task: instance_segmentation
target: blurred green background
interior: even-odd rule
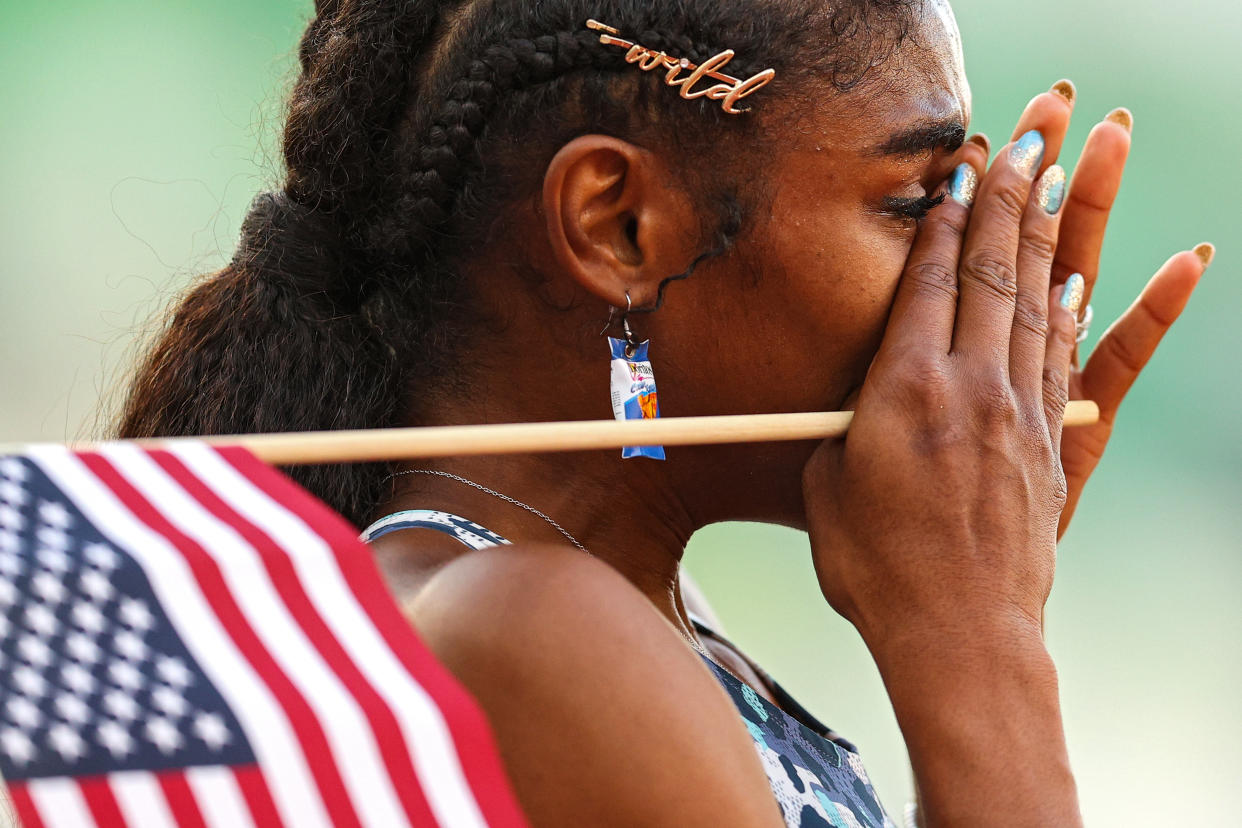
[[[1081,93],[1066,166],[1093,122],[1119,104],[1136,115],[1135,148],[1106,250],[1105,267],[1095,301],[1099,331],[1120,313],[1168,254],[1207,239],[1221,251],[1190,307],[1125,407],[1112,447],[1061,547],[1059,573],[1048,613],[1049,639],[1060,669],[1068,737],[1089,825],[1236,825],[1238,780],[1242,778],[1242,507],[1242,405],[1238,212],[1242,6],[1235,1],[1048,0],[1040,5],[956,0],[975,100],[975,126],[1002,143],[1026,100],[1063,76],[1075,79]],[[191,276],[226,261],[251,195],[279,179],[274,140],[310,0],[20,3],[0,0],[0,356],[0,440],[53,440],[95,434],[138,337],[156,310]],[[912,788],[901,740],[875,669],[853,630],[830,612],[818,594],[802,535],[768,527],[727,524],[696,535],[688,561],[735,638],[812,710],[858,743],[889,810],[898,814]]]

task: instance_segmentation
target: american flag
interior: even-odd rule
[[[208,826],[212,828],[350,826],[525,826],[482,711],[417,638],[389,593],[371,556],[342,518],[247,452],[189,442],[154,451],[120,443],[78,454],[62,447],[33,447],[25,455],[0,458],[0,768],[17,812],[27,828]]]

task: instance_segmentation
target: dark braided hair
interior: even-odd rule
[[[160,338],[140,364],[122,414],[118,436],[133,437],[390,427],[404,424],[413,390],[445,379],[469,320],[459,268],[467,251],[476,249],[508,205],[537,191],[547,163],[559,147],[579,134],[606,133],[644,145],[675,146],[687,160],[684,175],[706,204],[704,257],[726,252],[744,222],[741,172],[730,167],[718,145],[759,149],[763,109],[796,106],[792,98],[807,82],[846,90],[860,83],[907,35],[921,0],[839,0],[830,10],[811,0],[489,0],[319,0],[298,51],[302,70],[293,91],[283,138],[286,179],[281,191],[258,196],[244,222],[233,262],[194,285],[172,313]],[[738,53],[728,70],[741,78],[771,66],[779,80],[748,101],[756,111],[737,116],[724,114],[716,101],[682,99],[653,73],[639,72],[583,26],[589,16],[605,21],[643,45],[700,62],[729,47]],[[382,497],[383,464],[294,468],[293,477],[360,526]],[[693,267],[661,284],[657,307],[670,283],[692,273]]]

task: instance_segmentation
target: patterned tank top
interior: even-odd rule
[[[690,616],[697,632],[729,648],[750,665],[779,706],[768,701],[714,660],[700,653],[705,663],[731,698],[752,738],[788,828],[896,828],[884,810],[853,745],[816,720],[762,669],[696,616]],[[510,544],[508,540],[472,521],[448,513],[426,510],[413,510],[394,513],[370,525],[360,538],[368,543],[392,532],[410,529],[429,529],[448,534],[472,550]]]

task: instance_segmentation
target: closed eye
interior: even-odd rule
[[[885,199],[883,203],[884,212],[902,219],[921,221],[937,206],[945,201],[946,195],[942,193],[934,197],[924,196],[916,198],[904,198],[890,197]]]

